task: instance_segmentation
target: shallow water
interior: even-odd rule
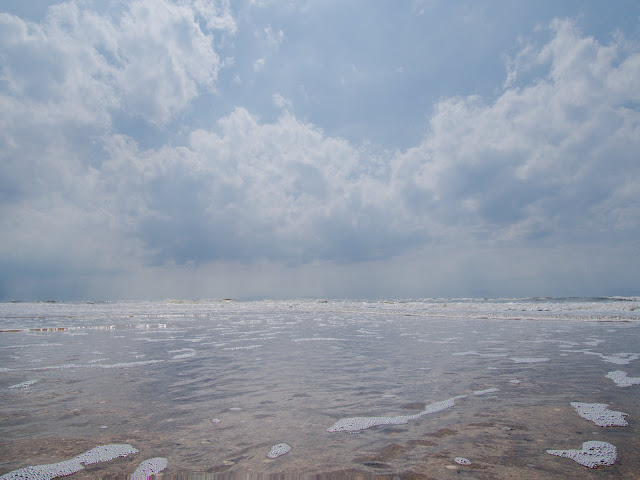
[[[620,388],[606,374],[623,370],[631,378],[640,376],[640,301],[633,299],[418,300],[409,302],[301,301],[238,302],[232,301],[70,304],[66,303],[0,304],[0,475],[24,467],[65,461],[99,445],[130,444],[140,453],[89,466],[69,477],[130,476],[144,460],[161,456],[168,461],[163,477],[186,476],[196,478],[322,475],[327,478],[383,477],[416,478],[583,478],[607,476],[626,478],[640,476],[640,419],[639,384]],[[616,464],[591,470],[569,459],[549,455],[546,450],[580,449],[586,441],[607,441],[618,448]],[[627,413],[627,427],[600,427],[576,413],[570,402],[609,404],[609,409]],[[327,431],[338,422],[351,417],[405,419],[402,423],[382,423],[357,431]],[[456,397],[454,406],[424,414],[430,405]],[[285,442],[292,450],[275,458],[267,457],[273,447]],[[454,462],[458,457],[469,459],[469,466]]]

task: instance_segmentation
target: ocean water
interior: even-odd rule
[[[405,301],[194,301],[78,303],[0,303],[0,476],[19,479],[19,470],[35,466],[30,478],[56,478],[65,467],[73,478],[142,478],[158,470],[163,478],[480,478],[639,478],[640,472],[640,298],[425,299]]]

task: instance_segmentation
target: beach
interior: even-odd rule
[[[22,468],[66,462],[98,446],[128,445],[137,452],[81,466],[70,478],[129,477],[148,459],[167,459],[159,474],[166,478],[265,478],[270,477],[375,478],[587,478],[640,476],[640,406],[637,397],[640,386],[640,299],[615,297],[583,299],[430,299],[371,301],[352,300],[202,301],[0,303],[0,474],[7,478]],[[547,451],[580,451],[587,441],[615,446],[614,463],[585,466],[576,461],[586,454],[558,455]],[[627,425],[602,425],[580,414],[573,404],[607,404],[605,411],[620,412]]]

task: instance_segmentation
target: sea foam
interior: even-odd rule
[[[174,350],[170,350],[169,353],[176,354],[172,356],[172,359],[184,359],[192,357],[196,355],[196,351],[194,349],[188,348],[182,348],[184,349]],[[185,352],[183,353],[180,352]]]
[[[139,451],[128,444],[113,444],[96,447],[69,460],[52,464],[32,466],[10,472],[1,476],[0,480],[48,480],[59,477],[70,475],[84,469],[83,464],[86,465],[109,461],[119,457],[123,457]]]
[[[627,387],[640,384],[640,377],[628,377],[627,373],[623,371],[617,370],[618,371],[608,372],[606,377],[614,381],[618,387]]]
[[[623,417],[629,415],[623,412],[608,410],[608,404],[572,402],[571,405],[580,416],[591,421],[600,427],[615,426],[627,426],[628,422]]]
[[[272,458],[273,459],[281,456],[287,453],[291,450],[291,446],[286,443],[281,443],[271,447],[270,451],[267,455],[268,458]]]
[[[536,358],[528,357],[511,357],[510,359],[516,363],[538,363],[550,361],[550,359],[545,357]]]
[[[442,401],[433,403],[426,406],[425,410],[413,415],[409,415],[390,417],[354,417],[341,419],[326,431],[331,432],[338,432],[345,431],[350,432],[362,430],[381,425],[390,425],[407,424],[410,420],[414,420],[428,414],[435,413],[455,406],[455,400],[466,397],[466,395],[461,395]]]
[[[472,351],[458,352],[457,352],[452,355],[459,356],[477,356],[491,358],[496,358],[505,357],[509,355],[506,353],[481,353],[474,350],[470,350]]]
[[[588,441],[583,443],[581,450],[547,450],[548,454],[571,459],[583,466],[590,468],[595,468],[601,466],[609,466],[614,464],[617,458],[617,450],[615,446],[607,442],[597,441]]]
[[[497,388],[490,388],[488,389],[475,391],[472,393],[476,396],[481,396],[487,394],[498,392],[500,390]]]
[[[605,355],[600,355],[603,360],[607,362],[619,365],[626,365],[633,361],[640,359],[640,354],[634,353],[617,353],[619,354]]]
[[[168,466],[168,462],[166,458],[162,457],[156,457],[143,461],[138,467],[135,472],[131,475],[130,480],[139,480],[148,479],[150,476],[155,475],[163,470]]]
[[[26,388],[36,383],[39,380],[30,380],[18,384],[12,385],[6,388],[12,389],[25,388]]]

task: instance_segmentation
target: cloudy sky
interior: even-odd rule
[[[372,298],[454,296],[495,296],[640,295],[640,3],[635,0],[609,2],[492,0],[488,2],[436,0],[112,0],[90,1],[4,0],[0,6],[0,299],[120,299],[294,297]]]

